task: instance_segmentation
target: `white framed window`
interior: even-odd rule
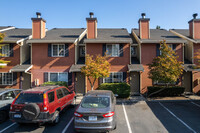
[[[107,54],[111,56],[112,57],[119,57],[120,55],[120,51],[119,44],[107,44],[106,47]]]
[[[170,48],[175,51],[173,48],[173,44],[168,44],[167,46]],[[162,53],[160,49],[160,51],[160,56]]]
[[[68,73],[66,72],[61,72],[63,73],[58,72],[58,73],[53,72],[49,72],[48,75],[48,81],[52,81],[56,82],[59,81],[63,81],[68,82]]]
[[[2,53],[1,57],[9,57],[10,55],[10,45],[8,44],[2,44],[0,51],[1,55]]]
[[[13,85],[13,73],[0,73],[0,85]]]
[[[106,78],[103,79],[103,83],[118,83],[123,82],[123,72],[113,72],[109,74],[111,75],[110,76]]]
[[[52,57],[64,57],[65,55],[65,44],[52,44]]]
[[[131,46],[131,57],[136,57],[137,53],[137,49],[136,51],[137,47],[135,46]]]

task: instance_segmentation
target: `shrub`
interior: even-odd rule
[[[179,96],[183,93],[184,93],[185,88],[184,87],[176,86],[166,87],[162,86],[158,86],[154,87],[155,86],[150,86],[146,88],[148,89],[147,96],[148,96],[153,93],[162,89],[165,89],[163,90],[162,91],[152,95],[149,97],[155,97],[160,96],[158,97],[173,96]]]
[[[61,81],[56,82],[50,81],[51,82],[46,82],[42,84],[42,86],[53,85],[65,86],[68,87],[67,82]]]
[[[111,90],[114,94],[118,94],[118,98],[126,98],[130,96],[130,85],[126,83],[104,83],[100,85],[97,89],[98,90]]]

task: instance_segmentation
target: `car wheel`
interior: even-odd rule
[[[60,119],[60,115],[59,111],[55,111],[54,115],[55,119],[54,119],[53,123],[55,126],[58,122],[59,124]]]
[[[0,123],[4,122],[6,120],[7,116],[7,115],[6,111],[0,111]]]

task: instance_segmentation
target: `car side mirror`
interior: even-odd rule
[[[118,97],[118,94],[113,95],[116,97]]]

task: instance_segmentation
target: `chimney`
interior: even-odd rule
[[[46,19],[45,21],[42,17],[41,19],[41,13],[40,12],[36,12],[37,18],[32,18],[32,38],[35,39],[40,39],[45,37],[46,35],[46,31],[45,27],[46,23]]]
[[[189,24],[189,34],[191,38],[196,39],[200,39],[200,19],[197,19],[198,14],[196,13],[194,14],[193,15],[193,19],[188,22]]]
[[[144,13],[141,14],[142,18],[140,18],[138,22],[139,24],[139,33],[140,39],[149,39],[150,38],[150,34],[149,23],[150,19],[148,18],[146,18],[146,14]]]
[[[93,39],[97,38],[97,18],[92,17],[94,16],[94,13],[92,12],[89,13],[90,17],[91,18],[86,18],[87,24],[87,38],[89,39]]]

